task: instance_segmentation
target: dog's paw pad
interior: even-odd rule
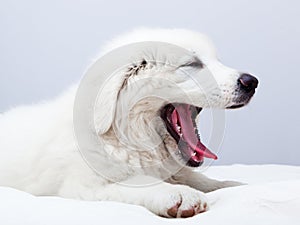
[[[180,217],[182,218],[186,218],[194,216],[196,212],[195,209],[196,208],[189,208],[191,209],[183,210],[181,212]]]
[[[179,203],[178,203],[172,207],[167,210],[167,214],[171,217],[172,217],[176,218],[177,216],[178,210],[180,206],[181,202]]]
[[[191,217],[200,213],[206,212],[208,210],[208,206],[207,202],[203,199],[200,200],[202,201],[199,201],[193,204],[189,204],[191,203],[181,196],[182,200],[167,210],[167,213],[168,217],[175,218],[186,218]]]

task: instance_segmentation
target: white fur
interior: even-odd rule
[[[132,131],[130,139],[135,143],[123,144],[119,143],[111,127],[116,122],[111,108],[117,107],[120,102],[126,100],[127,91],[126,86],[120,93],[121,98],[116,99],[120,81],[115,81],[110,84],[110,89],[99,109],[99,117],[105,118],[100,123],[99,138],[103,138],[105,145],[101,146],[107,155],[116,154],[118,158],[128,168],[122,171],[114,170],[117,164],[111,163],[112,174],[117,181],[130,183],[132,179],[142,180],[151,177],[157,179],[164,178],[168,175],[174,175],[164,182],[149,187],[135,188],[110,182],[93,171],[85,162],[78,151],[73,132],[73,105],[77,84],[56,98],[36,105],[20,106],[0,115],[0,185],[9,186],[37,195],[50,195],[87,200],[111,200],[142,205],[158,215],[181,217],[184,211],[195,208],[194,215],[207,209],[205,197],[201,191],[207,192],[218,188],[235,185],[235,183],[227,183],[211,180],[185,167],[176,174],[167,174],[168,168],[177,165],[176,161],[157,168],[147,168],[146,165],[169,155],[174,149],[174,140],[169,136],[163,141],[170,152],[160,149],[154,153],[149,151],[140,140],[154,133],[158,139],[165,133],[165,129],[161,121],[153,121],[149,126],[149,117],[153,116],[164,103],[150,99],[139,104],[133,109],[133,121],[129,125]],[[168,30],[162,29],[147,30],[141,29],[115,39],[104,48],[103,54],[114,48],[130,43],[144,41],[159,41],[172,43],[193,52],[206,66],[212,73],[220,89],[221,95],[212,95],[217,90],[211,89],[210,102],[214,107],[225,108],[234,103],[236,83],[239,73],[223,65],[217,60],[215,50],[211,42],[203,34],[181,29]],[[178,83],[191,94],[193,100],[201,107],[207,107],[203,97],[196,86],[185,77],[166,68],[152,68],[145,68],[138,76],[140,77],[161,76],[162,71],[171,80]],[[164,88],[154,81],[146,88]],[[179,204],[175,215],[170,215],[169,209],[175,206]],[[182,98],[174,92],[175,98],[180,102],[188,101]],[[140,151],[128,151],[128,147],[138,147]],[[134,171],[134,166],[139,166],[140,171]],[[150,137],[149,142],[155,142],[155,138]],[[104,104],[108,108],[103,108]]]

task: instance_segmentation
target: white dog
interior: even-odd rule
[[[195,120],[201,109],[209,107],[225,109],[242,107],[247,104],[253,95],[258,83],[256,78],[248,74],[242,73],[221,64],[217,59],[215,50],[211,42],[203,34],[181,29],[141,29],[113,40],[106,48],[104,52],[126,44],[147,41],[157,41],[169,43],[185,49],[189,54],[169,59],[167,52],[160,52],[162,62],[156,62],[156,52],[132,53],[137,61],[128,66],[125,72],[121,72],[116,80],[112,80],[96,106],[97,136],[103,143],[99,148],[101,154],[97,171],[92,169],[80,153],[74,136],[73,119],[73,107],[77,85],[53,100],[35,105],[21,106],[0,115],[0,185],[8,186],[37,195],[50,195],[87,200],[109,200],[141,205],[158,215],[169,217],[189,217],[208,210],[208,205],[204,192],[209,192],[220,188],[238,185],[238,183],[229,181],[222,182],[210,179],[193,170],[194,167],[200,166],[205,158],[215,158],[217,157],[202,144],[197,133]],[[169,93],[166,99],[151,97],[134,103],[126,122],[126,132],[122,132],[130,142],[121,142],[117,133],[120,126],[120,105],[132,101],[128,97],[134,88],[131,84],[144,78],[151,81],[143,84],[149,93]],[[206,69],[213,75],[214,85],[208,77],[201,77],[201,83],[205,88],[205,93],[195,84],[194,80]],[[161,78],[170,81],[170,85],[155,80]],[[149,182],[154,185],[137,186]],[[155,142],[155,149],[148,146]],[[101,176],[102,172],[110,177]],[[181,95],[186,92],[188,97]],[[167,62],[174,64],[170,67]]]

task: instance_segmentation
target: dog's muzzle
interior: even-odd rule
[[[241,74],[237,81],[237,97],[235,100],[235,104],[229,107],[227,107],[231,109],[235,108],[239,108],[247,104],[250,100],[254,94],[259,82],[258,83],[258,79],[251,75],[246,73],[242,73],[244,74]]]

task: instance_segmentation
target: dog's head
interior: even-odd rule
[[[216,159],[216,155],[207,149],[200,140],[196,124],[196,118],[203,108],[215,108],[226,109],[239,108],[247,104],[253,95],[258,84],[258,80],[248,73],[240,72],[225,66],[218,61],[215,50],[209,39],[201,34],[185,30],[162,30],[140,30],[126,36],[122,39],[117,39],[109,49],[134,42],[148,41],[158,41],[172,44],[172,46],[163,47],[157,45],[153,42],[153,48],[147,48],[140,52],[132,52],[132,58],[133,62],[126,65],[112,78],[103,90],[103,93],[96,106],[96,119],[99,135],[105,135],[109,130],[113,129],[120,142],[134,149],[143,150],[158,148],[162,151],[175,152],[181,154],[174,154],[182,160],[189,166],[196,167],[202,164],[204,157]],[[171,51],[173,44],[185,49],[176,53]]]

